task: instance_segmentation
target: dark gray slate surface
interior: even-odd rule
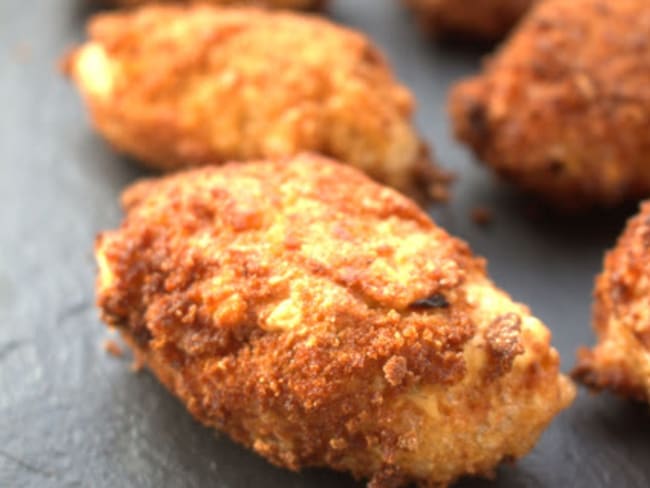
[[[82,0],[0,0],[0,487],[52,487],[56,486],[137,487],[359,486],[346,476],[319,469],[295,475],[273,467],[261,459],[198,425],[149,374],[131,374],[128,357],[120,360],[107,355],[100,346],[108,334],[98,320],[93,304],[94,267],[91,248],[96,231],[117,225],[121,216],[116,199],[122,187],[144,173],[114,153],[91,131],[76,92],[55,71],[57,59],[70,45],[82,40],[84,20],[92,9]],[[444,108],[445,93],[450,81],[475,70],[480,62],[477,52],[435,45],[417,34],[407,14],[391,0],[340,0],[333,5],[332,15],[341,22],[364,29],[384,48],[402,80],[414,90],[421,102],[417,122],[444,164],[460,173],[454,200],[447,208],[434,210],[436,219],[453,233],[467,239],[476,251],[489,259],[491,276],[517,299],[526,302],[551,328],[566,371],[572,367],[576,346],[592,342],[589,314],[593,276],[599,269],[603,250],[610,246],[634,207],[572,219],[548,216],[534,221],[526,216],[527,202],[496,182],[450,139]],[[583,392],[573,407],[554,422],[532,454],[516,465],[501,468],[496,482],[470,480],[461,486],[538,487],[650,487],[650,416],[645,406],[632,405],[609,396],[593,397]],[[475,205],[488,205],[496,212],[493,227],[481,230],[467,216]]]

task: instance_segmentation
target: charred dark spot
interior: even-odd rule
[[[365,62],[369,63],[371,65],[379,65],[383,64],[383,58],[381,54],[376,49],[369,45],[365,47],[362,53],[361,59]]]
[[[412,303],[409,307],[413,309],[425,309],[446,308],[450,305],[444,295],[438,293],[430,296],[426,298],[418,300]]]
[[[628,302],[633,299],[634,294],[633,290],[621,275],[614,274],[611,280],[610,287],[611,292],[611,297],[612,301],[616,304],[623,304]]]
[[[152,338],[152,334],[147,327],[138,327],[132,329],[131,333],[133,337],[137,343],[140,347],[146,347]]]
[[[515,456],[511,455],[505,455],[501,460],[502,463],[510,465],[515,465],[517,461],[517,459]]]
[[[485,107],[483,104],[476,102],[471,102],[468,107],[467,116],[470,130],[475,138],[482,139],[486,139],[489,135],[489,127]]]
[[[556,159],[550,159],[547,164],[547,168],[550,173],[554,175],[558,175],[564,172],[565,166],[565,165],[562,160]]]
[[[638,331],[638,330],[633,331],[634,335],[636,338],[643,346],[646,350],[650,350],[650,328],[645,330]]]

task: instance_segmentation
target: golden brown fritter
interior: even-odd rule
[[[292,159],[201,168],[137,184],[126,191],[122,200],[128,216],[119,229],[101,234],[96,247],[99,266],[98,301],[104,321],[118,328],[140,357],[201,422],[223,431],[277,465],[295,470],[309,466],[326,466],[372,480],[372,487],[395,486],[411,481],[445,484],[460,476],[489,473],[501,460],[524,456],[553,416],[573,400],[573,385],[558,372],[558,355],[550,345],[550,333],[523,305],[515,303],[487,279],[483,260],[473,256],[467,245],[442,231],[411,201],[392,190],[374,183],[356,170],[313,155],[301,155]]]
[[[320,9],[326,4],[328,0],[200,0],[204,3],[226,6],[229,5],[244,5],[284,9],[292,9],[309,10]],[[138,6],[148,4],[181,3],[190,3],[197,0],[107,0],[114,4],[126,7]]]
[[[419,22],[426,31],[438,36],[493,41],[500,39],[507,34],[510,30],[537,0],[403,0],[415,13]]]
[[[454,88],[450,98],[450,109],[458,138],[470,145],[478,156],[505,178],[543,197],[552,204],[564,209],[578,209],[590,206],[611,205],[650,194],[650,3],[646,0],[573,0],[548,0],[535,7],[510,39],[489,63],[482,75],[461,83]]]
[[[233,9],[204,6],[186,7],[151,6],[126,13],[97,15],[89,25],[90,41],[71,55],[67,66],[86,98],[96,127],[114,146],[151,166],[167,170],[234,160],[290,156],[305,150],[322,153],[347,162],[367,172],[376,179],[418,196],[427,192],[442,199],[448,178],[432,165],[426,148],[412,127],[413,98],[406,88],[397,83],[382,56],[364,36],[316,17],[251,9]]]
[[[595,389],[607,388],[634,399],[650,402],[650,201],[642,205],[640,214],[630,220],[616,247],[606,255],[603,273],[596,279],[594,317],[594,325],[598,338],[598,343],[593,350],[581,349],[578,355],[578,365],[573,375]]]

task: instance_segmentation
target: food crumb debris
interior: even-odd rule
[[[143,368],[145,364],[145,360],[143,356],[135,350],[135,355],[132,362],[130,366],[130,370],[134,373],[136,373],[140,372]]]
[[[105,351],[111,355],[115,357],[123,357],[124,353],[122,348],[115,340],[111,339],[105,339],[103,346]]]
[[[471,213],[471,217],[474,223],[481,226],[487,226],[493,222],[493,212],[489,207],[479,206],[472,209]]]
[[[386,363],[383,368],[385,378],[391,386],[396,386],[402,383],[408,371],[407,368],[407,360],[402,356],[393,355]]]

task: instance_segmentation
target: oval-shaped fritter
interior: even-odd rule
[[[168,170],[182,167],[256,158],[289,156],[305,150],[333,156],[362,169],[376,179],[419,197],[426,193],[444,199],[446,176],[432,166],[427,150],[411,124],[414,100],[406,88],[397,83],[384,59],[365,36],[313,16],[240,8],[222,8],[205,6],[150,6],[128,12],[97,15],[89,24],[90,41],[69,56],[67,68],[83,92],[97,129],[116,147],[151,166]]]
[[[452,90],[450,108],[458,138],[470,145],[478,156],[503,176],[560,208],[577,209],[595,205],[613,205],[625,200],[650,195],[650,3],[645,0],[620,0],[609,2],[601,0],[548,0],[536,6],[513,36],[488,64],[483,74],[459,84]]]
[[[500,460],[524,456],[553,416],[572,401],[574,388],[558,371],[558,355],[550,345],[550,332],[522,305],[515,303],[487,279],[483,260],[473,256],[467,245],[439,229],[412,201],[371,181],[354,169],[315,156],[301,155],[292,159],[202,168],[134,185],[122,196],[127,215],[120,229],[103,233],[97,240],[98,300],[104,321],[118,328],[139,356],[200,421],[221,430],[278,465],[293,469],[309,466],[327,466],[373,480],[375,486],[394,486],[411,480],[427,483],[447,483],[462,475],[489,473]]]
[[[437,36],[489,41],[495,41],[506,35],[510,30],[537,0],[403,0],[415,13],[419,22],[425,30]]]
[[[596,389],[610,389],[634,399],[650,402],[650,202],[644,202],[639,214],[629,221],[615,248],[606,255],[603,273],[596,279],[594,315],[594,326],[599,342],[592,350],[580,349],[578,356],[578,365],[574,373],[577,379]]]

